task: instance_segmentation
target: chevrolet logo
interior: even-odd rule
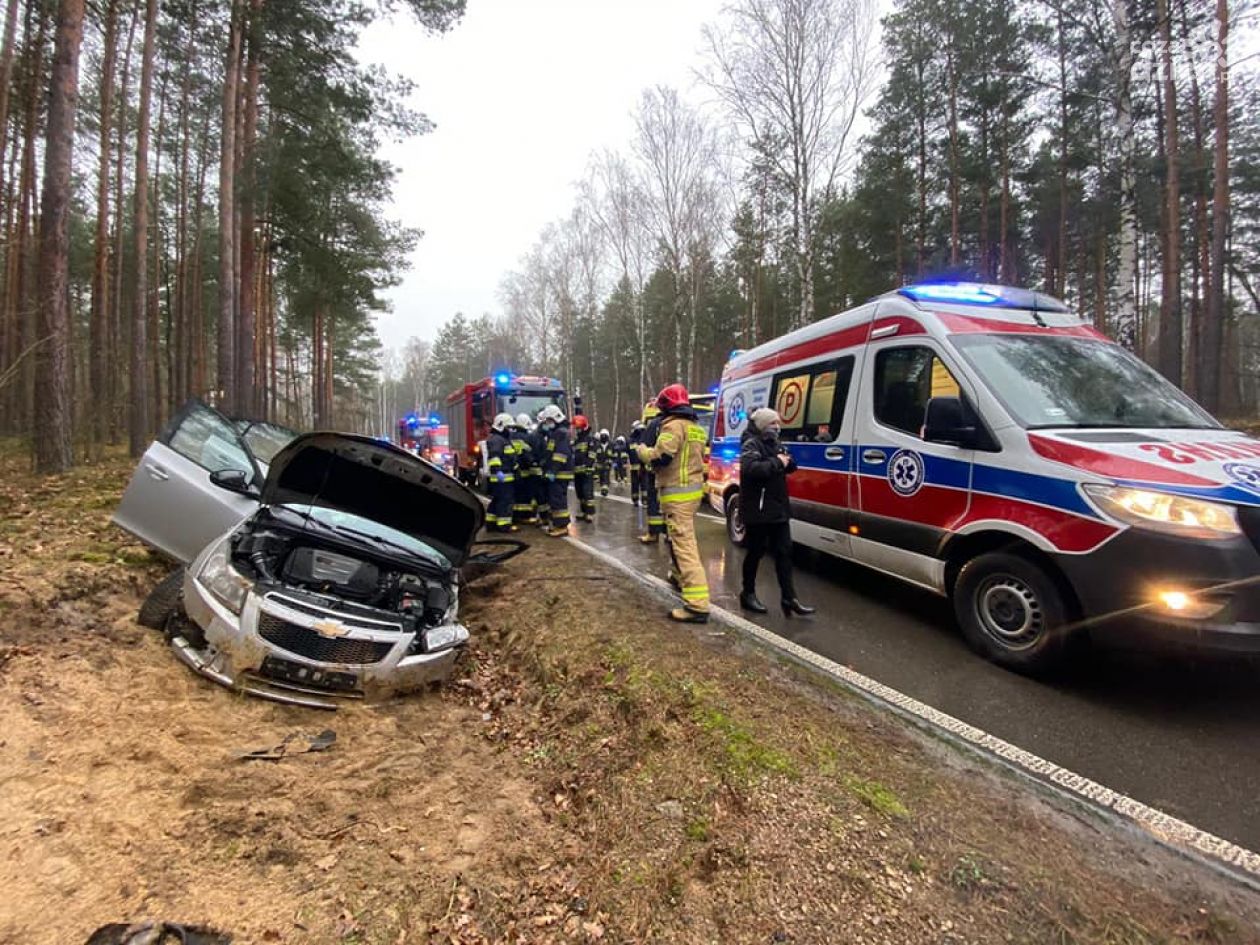
[[[343,623],[337,620],[330,619],[320,621],[312,624],[310,628],[322,637],[327,638],[338,638],[346,636],[349,632],[349,628]]]

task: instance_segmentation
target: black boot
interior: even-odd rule
[[[762,603],[754,592],[745,591],[740,593],[739,600],[741,608],[752,613],[759,614],[764,614],[768,613],[768,608]]]
[[[816,608],[804,605],[798,598],[784,598],[781,604],[785,616],[797,615],[806,616],[812,615],[816,612]]]

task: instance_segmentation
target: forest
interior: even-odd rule
[[[453,314],[433,339],[416,338],[386,357],[383,414],[434,406],[463,381],[506,369],[554,374],[580,394],[601,425],[624,428],[654,390],[676,378],[701,391],[716,384],[728,355],[915,280],[951,278],[1020,284],[1055,294],[1223,418],[1254,416],[1260,401],[1260,90],[1256,81],[1252,6],[1218,0],[897,0],[884,17],[870,0],[734,0],[702,35],[693,91],[647,88],[635,109],[634,135],[622,147],[595,154],[572,199],[502,280],[500,313]]]
[[[186,398],[197,395],[231,413],[293,425],[387,433],[401,414],[438,408],[460,383],[505,369],[559,376],[602,425],[624,427],[659,386],[678,378],[698,390],[715,385],[729,355],[916,279],[953,278],[1016,283],[1052,292],[1224,418],[1254,416],[1260,408],[1260,114],[1252,8],[1240,0],[760,0],[732,0],[698,38],[692,88],[649,87],[635,104],[631,139],[593,155],[571,198],[502,280],[499,312],[453,313],[436,335],[385,350],[374,325],[420,236],[392,216],[396,169],[381,157],[381,144],[431,131],[405,80],[355,58],[362,30],[380,17],[407,16],[434,34],[457,26],[465,0],[4,0],[0,47],[0,435],[27,439],[36,470],[59,471],[124,441],[136,455]]]

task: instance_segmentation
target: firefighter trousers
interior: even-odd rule
[[[667,502],[664,506],[664,514],[667,525],[670,551],[674,569],[674,574],[678,581],[685,608],[692,611],[707,613],[710,607],[709,591],[706,574],[700,555],[695,532],[695,520],[700,504],[699,498],[680,502]]]
[[[611,467],[606,465],[598,468],[598,477],[602,495],[607,497],[611,483]]]
[[[514,480],[500,481],[491,477],[490,484],[490,504],[486,519],[487,525],[493,530],[509,530],[513,522],[513,504],[515,492],[515,484]]]
[[[523,524],[535,518],[537,504],[536,499],[536,488],[535,481],[537,474],[532,471],[524,473],[518,472],[514,491],[513,520],[515,524]]]
[[[630,489],[632,502],[637,504],[641,496],[643,474],[640,466],[635,465],[630,468]]]
[[[575,492],[579,501],[580,513],[584,516],[593,516],[597,510],[594,496],[594,480],[591,473],[576,473],[574,480]]]
[[[549,482],[545,474],[540,471],[532,477],[536,512],[542,524],[546,524],[550,519],[550,501]]]
[[[553,528],[567,527],[570,522],[570,514],[568,500],[568,491],[570,480],[556,478],[547,482],[550,514],[550,521]]]

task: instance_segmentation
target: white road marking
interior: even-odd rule
[[[957,744],[977,750],[1037,784],[1101,809],[1123,824],[1136,827],[1157,842],[1216,869],[1253,889],[1260,890],[1260,855],[1232,843],[1018,747],[786,639],[726,609],[714,606],[711,610],[712,617],[794,661],[821,672],[867,700]],[[611,567],[672,600],[678,599],[664,579],[644,574],[611,555],[571,536],[568,541]]]

